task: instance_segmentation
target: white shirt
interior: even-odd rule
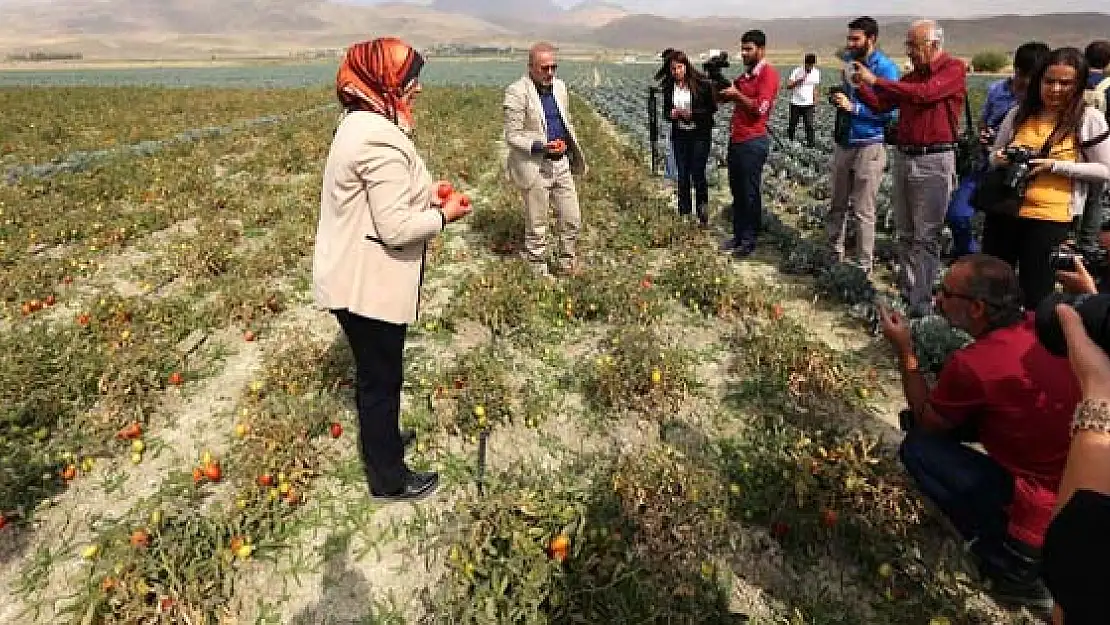
[[[800,79],[804,78],[803,82],[792,89],[791,105],[810,106],[815,104],[815,100],[814,96],[816,87],[820,82],[820,72],[815,66],[807,75],[803,67],[797,67],[792,72],[789,79],[791,82]]]
[[[676,84],[673,91],[672,100],[673,108],[679,110],[692,110],[692,95],[690,90]],[[697,126],[691,121],[677,120],[677,125],[680,129],[687,130],[693,129]]]

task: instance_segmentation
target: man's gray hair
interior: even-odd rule
[[[986,304],[988,325],[992,330],[1012,325],[1022,319],[1022,293],[1015,271],[1008,263],[994,256],[979,253],[964,256],[955,261],[952,266],[965,265],[969,268],[965,296],[974,301],[981,301]]]
[[[540,54],[545,53],[550,53],[554,54],[558,49],[552,44],[545,41],[534,43],[529,50],[528,62],[531,66],[535,61],[536,57]]]
[[[925,41],[930,43],[934,43],[938,49],[943,47],[944,43],[944,31],[935,20],[927,19],[915,20],[910,26],[913,31],[923,30]]]

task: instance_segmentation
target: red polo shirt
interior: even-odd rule
[[[1009,512],[1010,534],[1026,543],[1040,548],[1055,505],[1057,492],[1069,451],[1071,419],[1081,396],[1080,388],[1067,359],[1053,356],[1039,344],[1035,334],[1033,313],[1029,313],[1023,323],[993,331],[953,354],[945,365],[929,401],[935,412],[955,427],[971,419],[978,425],[979,439],[989,456],[1014,476],[1014,493]]]
[[[898,145],[922,146],[941,143],[954,143],[959,137],[952,131],[959,128],[966,95],[966,66],[962,61],[942,52],[925,68],[916,68],[897,81],[878,77],[873,86],[861,85],[858,91],[860,100],[875,111],[886,112],[897,107],[899,116],[897,127]]]
[[[733,85],[741,94],[754,100],[755,111],[736,101],[731,121],[730,140],[733,144],[767,135],[767,123],[777,96],[780,80],[778,72],[763,59],[749,71],[735,78]]]

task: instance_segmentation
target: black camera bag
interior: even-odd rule
[[[973,207],[988,214],[995,214],[1009,216],[1017,216],[1024,201],[1026,185],[1016,189],[1006,184],[1007,172],[1007,167],[990,167],[971,195],[970,202]],[[1039,159],[1046,158],[1052,150],[1051,138],[1056,132],[1055,128],[1049,135],[1044,144],[1034,158]]]

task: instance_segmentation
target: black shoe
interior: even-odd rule
[[[1018,580],[1005,577],[994,577],[986,579],[985,591],[999,604],[1014,607],[1024,607],[1038,614],[1043,616],[1051,612],[1054,606],[1053,598],[1044,583],[1038,578],[1030,580]]]
[[[754,253],[756,247],[755,243],[745,242],[735,248],[732,252],[733,257],[739,259],[746,258]]]
[[[416,431],[407,429],[400,431],[400,437],[404,448],[406,448],[412,445],[416,438]]]
[[[739,240],[734,237],[727,239],[721,243],[720,248],[721,252],[730,252],[738,248],[741,244]]]
[[[416,472],[410,471],[406,477],[403,485],[399,490],[389,493],[379,493],[371,489],[371,493],[374,498],[390,501],[414,501],[422,499],[434,493],[439,484],[439,475],[435,472]]]

